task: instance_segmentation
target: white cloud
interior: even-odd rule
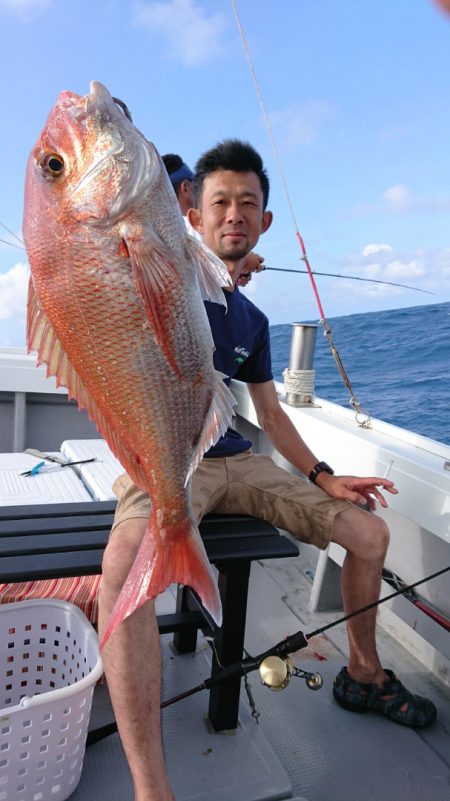
[[[302,144],[311,144],[317,139],[325,122],[335,114],[335,109],[328,101],[316,99],[308,102],[301,106],[297,105],[284,109],[272,111],[270,117],[273,126],[277,131],[277,139],[282,142],[287,150],[292,151]]]
[[[375,203],[365,203],[359,204],[352,209],[352,214],[357,215],[364,215],[386,213],[405,215],[415,213],[424,213],[444,211],[450,208],[450,197],[444,195],[432,197],[428,197],[414,194],[408,187],[403,184],[399,183],[389,187],[383,192],[379,201]]]
[[[386,189],[382,196],[384,202],[388,208],[396,212],[402,213],[410,211],[415,207],[416,201],[412,194],[407,187],[401,184],[397,184]]]
[[[26,312],[26,306],[29,271],[28,265],[18,262],[5,273],[0,273],[0,320],[5,320],[19,316],[25,316]]]
[[[421,264],[417,261],[411,260],[403,263],[400,259],[395,259],[387,264],[384,269],[383,277],[387,279],[401,279],[421,277],[426,275],[426,270],[423,264]]]
[[[375,262],[364,266],[362,268],[363,273],[363,277],[367,278],[371,278],[378,279],[383,268],[379,263]]]
[[[401,284],[419,290],[436,293],[436,302],[450,292],[450,248],[439,250],[422,248],[398,253],[390,244],[382,245],[367,245],[359,252],[350,253],[337,264],[333,264],[333,271],[339,271],[343,274]],[[355,282],[352,291],[360,296],[371,296],[376,292],[378,296],[389,297],[404,293],[403,288],[386,285],[361,282]],[[430,296],[428,301],[423,302],[433,302]]]
[[[187,67],[198,66],[217,56],[217,52],[222,49],[222,37],[227,25],[225,16],[220,13],[207,14],[204,8],[192,0],[167,0],[153,3],[135,2],[133,9],[133,20],[136,25],[150,30],[157,33],[167,41],[169,55],[173,58],[179,60]]]
[[[362,252],[363,256],[370,256],[378,253],[385,252],[392,252],[392,247],[387,244],[369,244],[364,247]]]

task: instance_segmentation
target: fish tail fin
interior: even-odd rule
[[[146,602],[164,592],[170,584],[175,583],[190,586],[199,596],[203,605],[219,627],[222,621],[221,601],[216,580],[210,564],[195,519],[187,516],[177,525],[165,529],[166,533],[162,547],[160,535],[156,539],[152,534],[152,516],[150,519],[145,534],[133,565],[111,613],[100,647],[103,648],[120,623]]]

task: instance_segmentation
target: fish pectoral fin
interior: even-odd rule
[[[193,261],[196,267],[196,273],[203,300],[209,300],[220,304],[226,306],[225,300],[222,289],[227,287],[232,288],[232,281],[224,262],[219,258],[205,245],[191,236],[187,234],[187,245],[188,255]]]
[[[77,400],[79,409],[85,409],[89,417],[93,421],[115,455],[124,467],[134,482],[142,488],[147,486],[147,480],[141,467],[134,456],[118,439],[86,387],[83,381],[71,363],[59,339],[42,306],[30,277],[28,290],[27,313],[27,351],[37,351],[37,365],[46,364],[46,377],[55,376],[57,387],[65,387],[68,391],[68,397]]]
[[[223,381],[224,375],[216,370],[215,377],[215,385],[211,403],[205,419],[202,432],[191,461],[185,483],[186,486],[199,464],[203,456],[226,431],[231,423],[233,415],[233,408],[236,404],[236,400],[228,386]]]
[[[143,302],[148,322],[157,342],[173,371],[181,378],[181,372],[173,356],[174,350],[171,346],[173,335],[173,327],[170,315],[166,313],[170,303],[170,297],[179,291],[179,280],[171,253],[155,232],[146,229],[141,238],[123,237],[129,252],[136,289]]]
[[[137,555],[110,616],[101,644],[101,650],[121,622],[150,599],[155,598],[172,583],[182,584],[192,587],[199,596],[203,604],[219,627],[222,621],[221,602],[217,584],[195,521],[187,516],[177,524],[164,529],[165,535],[163,540],[160,535],[160,525],[151,515]]]

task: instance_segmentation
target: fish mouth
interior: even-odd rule
[[[100,130],[104,125],[109,127],[116,113],[121,115],[121,122],[124,115],[119,109],[107,88],[99,81],[89,81],[89,93],[76,101],[74,107],[70,109],[77,121],[81,123],[89,118],[96,116],[98,120],[97,124]],[[101,174],[105,160],[122,156],[124,149],[124,142],[119,130],[113,135],[113,128],[110,128],[111,141],[108,149],[91,167],[81,179],[73,188],[71,194],[74,194],[83,190]]]
[[[89,93],[83,96],[69,91],[62,92],[58,100],[58,104],[65,110],[70,112],[73,117],[76,121],[81,123],[96,111],[102,117],[110,118],[112,110],[118,109],[111,95],[106,87],[98,81],[92,80],[89,85]]]
[[[99,108],[103,108],[109,106],[116,106],[109,91],[103,84],[95,80],[91,80],[89,86],[89,93],[86,97],[94,107]]]
[[[122,179],[117,189],[117,193],[107,213],[100,218],[96,217],[91,221],[99,226],[116,222],[148,188],[157,173],[158,159],[153,147],[126,116],[122,108],[118,106],[107,88],[100,81],[92,80],[89,85],[90,91],[71,112],[83,125],[84,119],[89,126],[88,118],[92,118],[92,124],[100,136],[104,136],[103,141],[106,146],[102,146],[87,171],[73,188],[71,195],[85,190],[101,176],[106,161],[112,160],[121,165]]]
[[[89,106],[93,108],[106,110],[106,114],[110,114],[113,107],[115,111],[119,108],[122,113],[132,125],[132,118],[128,108],[124,102],[112,96],[109,91],[101,82],[93,80],[94,81],[90,81],[90,90],[87,96]]]
[[[83,97],[73,95],[74,103],[70,110],[74,117],[81,123],[94,115],[98,117],[98,125],[101,129],[104,123],[108,124],[114,116],[118,109],[108,89],[100,81],[92,80],[89,85],[89,93]],[[113,157],[119,156],[123,151],[123,139],[117,131],[116,136],[111,136],[111,147],[97,159],[83,177],[73,188],[71,194],[84,190],[90,183],[98,177],[102,170],[104,162]]]

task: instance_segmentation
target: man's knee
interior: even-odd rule
[[[343,546],[347,551],[356,557],[368,562],[377,561],[383,562],[387,552],[390,538],[388,526],[380,517],[353,507],[336,516],[333,529],[332,540]]]
[[[388,548],[390,539],[390,533],[387,524],[381,518],[374,515],[369,515],[372,522],[371,541],[371,547],[375,552],[375,556],[384,561]]]
[[[135,559],[145,531],[147,520],[143,518],[133,518],[119,523],[112,533],[105,550],[102,562],[102,583],[108,590],[119,593]]]

